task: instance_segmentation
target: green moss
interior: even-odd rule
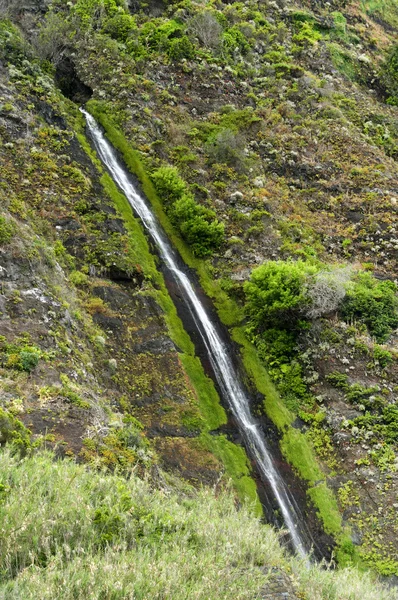
[[[338,539],[342,533],[342,522],[334,493],[327,487],[326,483],[320,483],[319,485],[310,488],[307,493],[316,507],[320,518],[323,524],[325,531]]]
[[[281,442],[281,448],[283,453],[289,461],[295,468],[302,478],[311,483],[324,479],[324,475],[320,469],[313,454],[312,448],[302,433],[298,429],[289,428],[283,436]]]
[[[187,354],[181,354],[180,358],[186,372],[195,389],[199,402],[200,411],[205,419],[207,427],[211,430],[219,428],[223,424],[227,424],[227,419],[226,414],[223,408],[220,404],[219,397],[212,381],[204,374],[202,366],[198,358]]]
[[[258,516],[262,516],[262,508],[258,496],[255,483],[251,476],[250,467],[245,450],[241,447],[231,442],[223,435],[214,436],[207,434],[202,434],[201,439],[203,446],[221,460],[225,467],[226,473],[231,479],[241,498],[253,507],[253,512]]]
[[[246,338],[243,327],[235,327],[232,331],[233,338],[240,346],[245,369],[249,377],[255,385],[256,389],[264,395],[264,408],[267,415],[277,427],[281,431],[292,423],[294,417],[285,406],[280,397],[266,370],[258,356],[255,348]]]

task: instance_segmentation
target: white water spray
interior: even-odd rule
[[[259,470],[270,486],[276,499],[288,530],[296,553],[303,557],[308,556],[304,541],[305,537],[295,503],[274,465],[261,429],[251,414],[249,399],[241,383],[225,346],[221,338],[194,289],[187,275],[179,269],[175,254],[147,202],[135,189],[127,172],[118,159],[115,152],[92,116],[87,111],[80,109],[86,118],[88,127],[99,156],[110,172],[114,180],[124,193],[134,211],[141,219],[156,245],[165,264],[173,276],[190,311],[205,346],[219,386],[235,417],[242,435],[250,452],[255,459]]]

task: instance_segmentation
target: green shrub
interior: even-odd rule
[[[12,344],[8,344],[5,338],[1,336],[0,341],[0,363],[7,368],[15,369],[21,371],[32,372],[37,365],[42,355],[40,348],[21,342],[20,340]]]
[[[384,408],[382,420],[384,425],[382,434],[386,442],[394,443],[398,442],[398,407],[395,405],[389,405]]]
[[[185,194],[174,203],[170,211],[170,219],[179,229],[183,237],[191,247],[194,255],[201,257],[207,256],[211,254],[213,249],[217,248],[221,243],[224,237],[224,225],[217,220],[213,211],[195,203],[194,199],[190,196]]]
[[[30,372],[34,370],[38,364],[41,356],[41,351],[37,348],[33,346],[24,346],[21,350],[19,356],[19,361],[20,369],[24,371]]]
[[[81,29],[87,29],[91,27],[98,26],[104,18],[116,16],[121,8],[123,10],[124,0],[78,0],[71,9],[71,13],[79,18],[80,23],[79,24]]]
[[[327,381],[328,381],[335,387],[345,390],[349,388],[348,377],[348,375],[341,373],[337,372],[333,372],[326,376]]]
[[[237,48],[242,54],[246,54],[250,49],[250,45],[246,37],[239,28],[239,27],[235,25],[231,28],[227,29],[223,34],[222,39],[223,52],[226,54],[233,54]]]
[[[171,60],[177,61],[183,59],[193,59],[195,56],[195,48],[194,46],[187,36],[183,36],[183,37],[171,40],[168,52],[168,54]]]
[[[124,42],[134,33],[138,31],[137,25],[134,17],[128,14],[122,13],[117,13],[106,21],[104,26],[103,31],[109,35],[114,39],[118,41]]]
[[[187,192],[187,186],[180,176],[177,169],[172,167],[161,167],[151,175],[157,192],[164,205],[171,222],[175,225],[196,256],[203,257],[210,255],[222,242],[224,238],[224,225],[218,221],[213,211],[196,203],[192,195]]]
[[[0,217],[0,245],[9,243],[15,233],[16,229],[14,224],[6,219],[5,217],[1,216]]]
[[[298,32],[294,35],[293,34],[292,40],[302,45],[306,45],[310,46],[313,45],[322,38],[322,34],[315,29],[311,23],[304,21],[306,22],[301,22],[298,28]]]
[[[182,26],[177,21],[173,20],[164,21],[159,18],[157,19],[153,19],[144,23],[139,32],[139,38],[141,42],[149,51],[156,52],[167,52],[173,39],[181,37],[182,31]]]
[[[385,368],[393,362],[393,357],[391,353],[387,350],[384,349],[379,346],[375,346],[373,352],[373,354],[374,360],[378,362],[380,366],[384,369]]]
[[[186,191],[186,184],[181,178],[176,168],[172,167],[161,167],[152,174],[151,178],[153,181],[157,192],[163,204],[166,205],[171,204],[180,198]]]
[[[364,272],[357,275],[356,279],[351,287],[347,289],[347,294],[342,306],[342,315],[348,321],[357,320],[363,323],[367,326],[369,331],[378,341],[382,342],[386,340],[390,334],[392,330],[398,327],[398,308],[397,285],[391,281],[379,281],[373,277],[370,273]]]
[[[382,67],[381,74],[382,79],[389,95],[388,102],[394,105],[398,105],[398,43],[392,47]]]
[[[80,271],[72,271],[69,276],[69,279],[71,283],[78,287],[82,287],[88,284],[88,280],[89,280],[88,276],[84,273]]]
[[[291,326],[296,326],[299,318],[304,315],[305,311],[309,304],[309,300],[306,295],[305,284],[307,277],[316,273],[317,268],[302,261],[270,261],[253,270],[250,281],[245,284],[244,288],[246,296],[246,311],[250,318],[252,324],[261,329],[269,327],[275,327],[285,329]]]

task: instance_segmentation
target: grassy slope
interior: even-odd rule
[[[268,588],[264,566],[277,568],[292,574],[301,598],[308,600],[393,600],[397,595],[382,588],[369,575],[359,574],[354,568],[334,572],[315,566],[308,567],[298,560],[284,556],[275,533],[270,527],[263,525],[245,509],[237,510],[231,495],[223,493],[216,498],[210,490],[177,492],[178,482],[169,481],[162,487],[154,487],[134,475],[128,480],[118,476],[91,471],[70,461],[56,461],[51,453],[41,453],[21,459],[2,449],[0,456],[0,597],[6,600],[35,600],[111,598],[115,600],[160,598],[178,600],[193,598],[200,600],[251,600]]]

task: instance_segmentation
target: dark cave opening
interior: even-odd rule
[[[56,84],[65,96],[77,104],[84,105],[92,97],[93,91],[91,88],[81,81],[77,73],[74,62],[68,57],[64,57],[57,65],[55,75]]]

